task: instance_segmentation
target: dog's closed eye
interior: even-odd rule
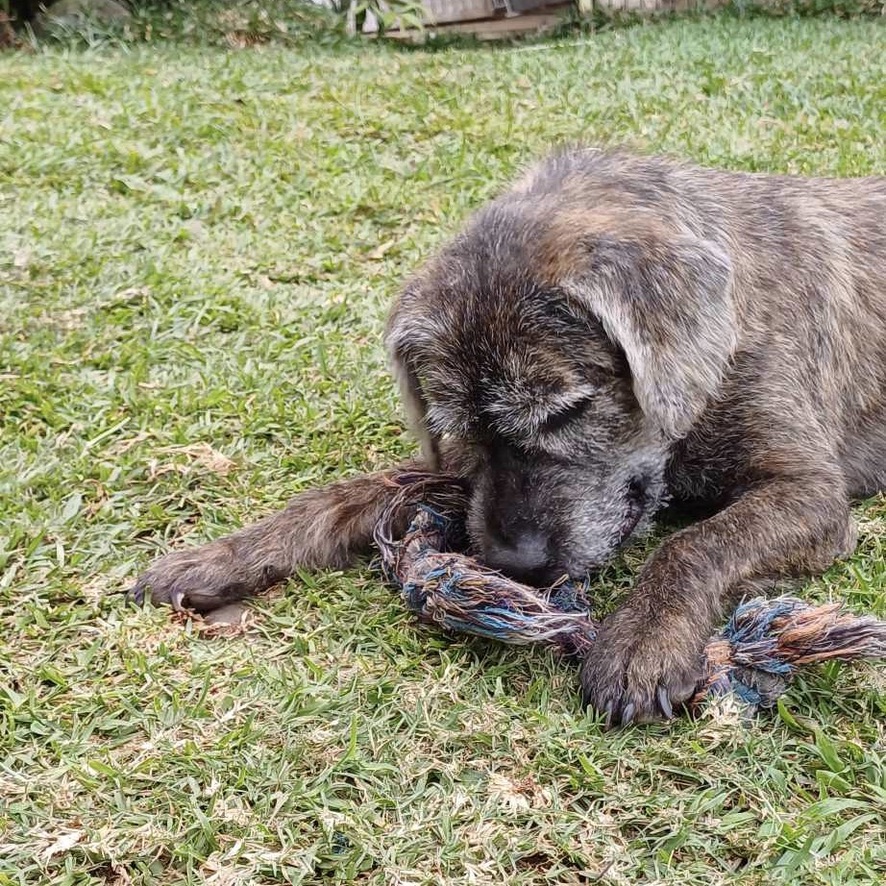
[[[583,399],[571,404],[565,408],[548,416],[541,424],[540,429],[546,433],[554,433],[581,418],[589,405],[590,399]]]

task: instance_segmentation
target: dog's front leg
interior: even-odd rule
[[[356,477],[296,495],[283,510],[228,536],[204,545],[173,552],[157,560],[139,577],[129,595],[140,604],[149,591],[152,602],[168,603],[177,609],[188,608],[206,612],[258,593],[293,574],[297,568],[344,567],[369,548],[375,525],[399,488],[391,480],[396,471],[424,469],[422,464],[413,461],[405,463],[394,469]]]
[[[608,723],[648,722],[672,716],[672,708],[691,697],[702,675],[702,649],[729,605],[750,579],[780,574],[824,571],[835,558],[852,550],[856,539],[842,482],[837,476],[822,475],[770,480],[751,489],[722,511],[669,537],[649,559],[627,601],[603,622],[596,644],[581,667],[584,701],[606,715]]]

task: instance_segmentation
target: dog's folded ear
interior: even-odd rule
[[[683,234],[595,234],[583,240],[579,272],[566,288],[594,313],[612,341],[623,350],[633,377],[634,391],[642,410],[669,436],[678,438],[686,434],[719,386],[736,345],[737,331],[732,292],[732,265],[726,252],[714,242]]]
[[[430,470],[438,470],[440,466],[440,440],[429,428],[427,420],[427,402],[423,394],[420,381],[410,358],[409,350],[410,344],[415,344],[415,337],[405,333],[404,326],[400,321],[400,313],[409,294],[408,289],[389,318],[385,337],[394,376],[399,388],[409,426],[420,443],[422,455]]]
[[[418,378],[406,359],[396,351],[392,351],[392,362],[394,375],[400,390],[410,427],[420,443],[422,454],[430,470],[438,470],[440,466],[440,453],[439,440],[430,430],[427,424],[427,404],[423,396]]]

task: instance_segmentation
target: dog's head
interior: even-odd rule
[[[729,259],[715,244],[661,222],[649,212],[569,205],[561,193],[553,200],[514,193],[491,204],[406,287],[390,318],[387,340],[407,408],[428,460],[436,462],[441,446],[456,450],[474,489],[468,527],[474,543],[488,563],[532,583],[543,584],[566,573],[576,578],[601,564],[622,543],[647,527],[665,496],[665,467],[673,443],[687,434],[717,389],[736,342]]]

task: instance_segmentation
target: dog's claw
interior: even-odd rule
[[[180,612],[186,608],[184,604],[185,597],[185,593],[179,589],[174,589],[170,595],[170,604],[175,611]]]
[[[604,712],[605,714],[604,727],[607,731],[612,728],[614,715],[615,703],[611,700],[606,706]]]
[[[657,698],[659,706],[666,719],[673,719],[673,709],[667,691],[664,686],[659,686],[657,692]]]
[[[144,605],[145,599],[145,589],[142,582],[136,582],[126,593],[127,598],[139,606]]]
[[[634,718],[636,711],[636,706],[633,702],[627,704],[622,713],[621,724],[623,727],[631,724]]]

